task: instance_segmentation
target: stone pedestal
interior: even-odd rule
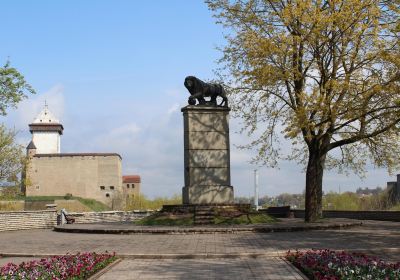
[[[184,123],[184,163],[185,185],[182,192],[184,204],[220,204],[233,203],[233,189],[230,178],[230,158],[229,135],[229,108],[225,107],[199,106],[189,106],[182,108]]]

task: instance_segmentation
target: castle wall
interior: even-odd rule
[[[27,173],[28,183],[26,187],[26,196],[63,196],[69,193],[75,196],[95,199],[102,202],[111,207],[117,209],[123,206],[115,204],[120,204],[123,199],[122,179],[121,170],[121,159],[117,154],[109,155],[104,155],[54,154],[48,155],[44,154],[37,154],[31,158]]]
[[[49,132],[35,131],[32,135],[32,140],[34,143],[36,147],[36,153],[41,154],[45,154],[60,153],[60,136],[58,132],[54,132],[54,131]]]

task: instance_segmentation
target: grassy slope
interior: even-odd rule
[[[79,201],[83,204],[91,209],[96,212],[107,211],[111,210],[111,208],[104,204],[98,201],[93,199],[89,199],[77,197],[75,197],[73,198]]]
[[[152,215],[135,222],[135,224],[140,225],[146,225],[153,226],[151,225],[171,226],[188,226],[193,225],[193,215],[191,214],[179,215],[166,215],[162,213],[156,213]]]
[[[70,197],[70,198],[66,200],[70,200],[74,199],[77,200],[93,211],[98,212],[103,211],[107,211],[112,210],[108,206],[98,201],[93,199],[89,199],[78,197]],[[23,196],[17,196],[19,197],[9,198],[4,198],[4,200],[11,201],[18,201],[22,200],[29,201],[49,201],[60,200],[64,200],[64,196],[31,196],[27,197]],[[1,197],[0,200],[2,200]]]

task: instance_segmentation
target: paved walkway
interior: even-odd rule
[[[194,274],[200,268],[210,267],[210,263],[218,263],[225,262],[228,270],[238,267],[247,267],[248,271],[242,273],[251,273],[253,267],[270,265],[269,261],[280,263],[279,259],[270,257],[282,256],[287,250],[318,248],[326,248],[338,250],[361,251],[369,253],[388,261],[400,261],[400,223],[375,221],[365,221],[363,226],[339,230],[310,231],[298,232],[218,234],[162,235],[158,234],[124,235],[60,233],[49,230],[31,230],[7,232],[0,232],[0,255],[7,256],[41,256],[89,251],[101,252],[108,251],[127,257],[104,276],[128,269],[132,273],[138,273],[144,277],[151,278],[151,273],[156,272],[157,265],[165,268],[165,273],[174,273],[170,278],[179,279],[185,279],[188,271]],[[222,270],[218,269],[219,265],[211,266],[211,280],[215,275],[220,276],[225,275],[226,271],[219,275]],[[261,278],[257,276],[252,279],[269,279],[266,274],[261,274]],[[11,259],[0,258],[0,263],[6,262]],[[175,269],[177,263],[183,263],[180,269]],[[146,269],[146,264],[155,263]],[[285,263],[281,263],[283,267],[287,267]]]
[[[229,280],[236,279],[257,279],[278,280],[282,279],[293,280],[299,280],[304,279],[295,269],[280,258],[262,258],[252,259],[247,258],[243,259],[224,259],[202,260],[189,260],[185,259],[181,260],[126,260],[121,262],[112,268],[105,274],[98,279],[104,280],[112,280],[119,279],[123,280],[140,279],[206,279],[225,279]]]

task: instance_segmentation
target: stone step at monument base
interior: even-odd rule
[[[215,214],[211,211],[198,211],[200,212],[196,212],[195,215],[198,216],[212,216]]]
[[[214,206],[204,205],[199,205],[194,208],[194,224],[197,225],[202,225],[213,224],[214,222]]]
[[[174,214],[175,215],[182,215],[193,214],[194,225],[205,225],[214,224],[215,213],[222,211],[230,211],[247,212],[251,210],[251,204],[244,204],[226,203],[224,204],[193,204],[171,205],[163,205],[161,212]]]

